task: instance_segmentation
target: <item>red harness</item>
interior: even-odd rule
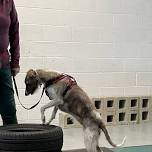
[[[45,88],[49,87],[49,86],[54,84],[63,79],[65,79],[67,83],[67,88],[64,90],[63,95],[64,97],[68,91],[75,85],[77,84],[76,80],[71,76],[66,74],[62,74],[52,79],[48,80],[45,84]]]

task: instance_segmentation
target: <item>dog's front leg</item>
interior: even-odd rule
[[[54,119],[55,119],[56,114],[58,110],[58,108],[59,107],[55,106],[52,113],[51,117],[47,123],[45,124],[49,125],[52,121]]]
[[[45,124],[45,115],[44,114],[45,110],[49,108],[54,106],[58,106],[58,105],[63,103],[61,99],[54,99],[52,100],[48,103],[45,105],[41,107],[41,115],[42,123]]]

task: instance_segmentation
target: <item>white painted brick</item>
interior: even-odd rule
[[[122,8],[121,7],[121,1],[119,0],[115,1],[109,0],[82,0],[84,1],[79,0],[75,1],[76,0],[70,0],[70,8],[71,10],[84,11],[98,12],[107,13],[111,13],[118,12],[118,9]]]
[[[25,84],[24,83],[25,77],[25,73],[20,73],[15,77],[18,89],[25,89]]]
[[[103,73],[105,74],[101,75],[100,81],[102,85],[102,86],[109,87],[117,87],[126,86],[135,85],[135,75],[132,73]]]
[[[39,4],[42,4],[42,1],[38,0],[34,0],[28,1],[24,0],[20,1],[21,0],[17,0],[15,1],[16,7],[33,7],[31,6],[35,7],[33,6],[37,7],[41,5]]]
[[[44,33],[44,41],[56,41],[58,42],[63,41],[61,42],[71,41],[71,29],[68,27],[55,27],[49,26],[45,26],[43,27],[44,31],[43,29]]]
[[[99,41],[102,43],[113,43],[114,41],[114,36],[113,31],[111,27],[107,28],[108,27],[105,28],[101,30],[100,29],[99,36]]]
[[[100,72],[100,60],[98,59],[77,59],[79,58],[73,60],[73,68],[74,68],[72,72],[79,73],[84,73],[88,72],[95,73]]]
[[[19,20],[22,24],[38,24],[39,20],[41,22],[42,17],[43,17],[41,13],[42,10],[37,8],[32,8],[20,7],[22,8],[18,8],[18,12]]]
[[[44,40],[43,26],[37,25],[21,25],[20,28],[20,36],[22,41],[26,41],[24,40],[29,41],[40,41]]]
[[[101,87],[102,84],[102,87],[118,87],[131,86],[129,85],[134,86],[135,84],[135,75],[132,73],[112,73],[96,74],[91,74],[93,73],[87,74],[88,73],[84,74],[74,74],[75,77],[81,85],[82,86],[89,86],[87,85]]]
[[[23,108],[19,105],[17,106],[16,107],[17,113],[16,111],[18,121],[22,120],[23,121],[28,119],[28,111],[24,109],[21,109]]]
[[[28,112],[28,119],[31,120],[41,120],[41,116],[40,109],[42,105],[39,104],[38,106],[33,109],[29,111]]]
[[[90,98],[93,97],[99,97],[100,95],[100,91],[99,87],[88,85],[89,86],[85,86],[81,88],[87,93]],[[83,85],[79,84],[77,84],[81,86]]]
[[[44,68],[48,70],[52,70],[59,71],[64,73],[68,73],[72,71],[73,71],[73,60],[69,58],[45,58],[44,64]]]
[[[142,28],[151,29],[152,27],[152,21],[150,16],[142,15],[140,17],[141,26]]]
[[[114,88],[110,87],[102,87],[104,88],[100,88],[100,96],[107,97],[111,97],[124,96],[124,88],[122,87],[112,87]]]
[[[139,28],[140,26],[140,20],[139,16],[138,16],[135,14],[132,15],[128,14],[116,14],[118,15],[114,15],[114,21],[113,28],[117,28],[115,29],[119,28],[118,29],[123,27],[124,29],[133,28]]]
[[[152,54],[151,47],[152,49],[152,44],[149,44],[145,43],[146,44],[142,44],[140,47],[140,57],[145,58],[152,58]],[[135,52],[136,52],[136,51],[135,50]]]
[[[83,28],[73,28],[72,31],[72,41],[81,42],[98,42],[99,40],[99,33],[100,29],[98,28],[89,28],[85,27]]]
[[[121,5],[120,9],[116,10],[120,13],[133,14],[143,14],[145,11],[146,7],[145,3],[146,4],[144,0],[133,0],[135,1],[130,0],[126,1],[127,0],[119,0],[120,1],[117,3],[121,3]]]
[[[99,65],[100,63],[100,71],[103,72],[119,72],[123,71],[123,61],[120,59],[99,59],[100,61]]]
[[[25,57],[25,56],[28,57],[29,56],[29,52],[30,50],[29,45],[27,41],[20,41],[20,48],[21,52],[20,50],[20,56]]]
[[[144,56],[142,55],[146,56],[146,51],[144,54],[145,49],[146,48],[142,48],[144,49],[144,51],[142,50],[141,49],[142,44],[137,43],[139,42],[130,43],[126,42],[122,43],[118,42],[119,43],[115,43],[113,46],[113,48],[112,53],[113,57],[124,58],[139,58]],[[150,52],[149,50],[148,53]]]
[[[21,66],[21,72],[26,72],[30,69],[41,69],[42,68],[43,70],[44,66],[44,59],[42,58],[28,57],[29,58],[25,57],[23,59],[22,57],[20,62]]]
[[[48,57],[59,57],[78,58],[83,59],[88,58],[96,58],[115,57],[117,54],[114,49],[113,51],[113,45],[109,43],[108,44],[100,43],[91,43],[73,42],[56,42],[38,41],[36,42],[30,42],[29,45],[30,56],[39,57],[43,57],[41,56]],[[106,62],[106,60],[105,59],[105,63],[110,65],[110,60],[112,61],[114,61],[110,59]]]
[[[136,43],[138,42],[141,43],[150,41],[147,39],[150,37],[147,37],[151,35],[147,33],[151,31],[149,31],[145,32],[145,30],[140,28],[126,28],[125,31],[123,27],[122,27],[118,29],[114,29],[112,32],[113,40],[113,42],[118,43],[133,43],[131,42]]]
[[[124,71],[127,72],[151,72],[152,70],[152,60],[150,59],[128,59],[124,60]]]
[[[76,0],[72,0],[68,1],[70,2],[70,9],[72,10],[85,11],[83,10],[88,11],[96,11],[96,8],[97,6],[96,7],[97,3],[96,5],[97,1],[96,0],[92,1],[94,0],[82,0],[84,1],[79,0],[75,1]]]
[[[22,24],[26,24],[43,25],[48,25],[63,26],[68,24],[69,22],[69,14],[70,16],[69,12],[61,10],[44,9],[36,8],[27,8],[23,7],[25,8],[18,8],[18,12],[20,21]]]
[[[150,72],[146,73],[138,73],[137,76],[137,85],[140,86],[151,86],[152,84],[152,73]]]
[[[70,13],[70,17],[69,22],[68,24],[72,26],[86,26],[88,27],[93,26],[103,28],[112,27],[113,19],[112,15],[110,14],[100,14],[93,12],[85,12],[73,11]]]
[[[150,15],[152,12],[151,8],[152,6],[152,2],[150,0],[149,3],[145,3],[144,7],[145,5],[144,13],[143,14],[147,16],[151,16]]]
[[[68,9],[69,7],[69,1],[67,0],[62,0],[64,1],[58,0],[47,0],[43,1],[39,0],[32,0],[28,1],[24,0],[20,1],[21,0],[16,0],[16,6],[23,7],[33,7],[44,8],[63,9]]]
[[[151,94],[150,91],[150,87],[144,86],[146,87],[139,86],[141,87],[135,86],[131,87],[125,87],[124,90],[124,95],[127,96],[138,96],[147,95],[147,96]]]

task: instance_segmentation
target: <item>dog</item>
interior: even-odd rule
[[[91,100],[82,88],[79,87],[74,78],[68,75],[53,71],[47,71],[40,69],[35,70],[31,69],[29,71],[28,69],[25,79],[25,86],[26,84],[25,94],[26,96],[30,94],[33,95],[38,88],[39,86],[44,85],[46,95],[48,96],[51,101],[42,107],[41,108],[41,117],[43,124],[45,124],[49,125],[55,117],[58,110],[59,109],[64,112],[71,114],[83,127],[84,135],[84,141],[87,152],[102,152],[102,151],[99,147],[99,139],[101,131],[101,129],[104,133],[106,138],[110,145],[114,147],[122,146],[124,143],[126,138],[125,137],[120,145],[118,145],[114,144],[110,137],[108,132],[102,119],[100,115],[97,111],[94,105],[91,101]],[[52,107],[54,107],[51,117],[47,123],[45,121],[45,110]]]

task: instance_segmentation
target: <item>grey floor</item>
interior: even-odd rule
[[[136,125],[126,126],[114,126],[116,127],[108,126],[107,128],[111,137],[114,142],[120,144],[123,138],[123,137],[127,136],[126,142],[124,145],[124,147],[133,146],[148,145],[152,145],[152,122],[148,123]],[[77,149],[84,148],[83,133],[82,129],[80,128],[75,128],[71,129],[63,129],[64,135],[64,141],[63,148],[61,149],[66,150]],[[104,135],[102,132],[100,139],[100,146],[103,147],[107,147],[111,148],[111,147],[106,140]]]

